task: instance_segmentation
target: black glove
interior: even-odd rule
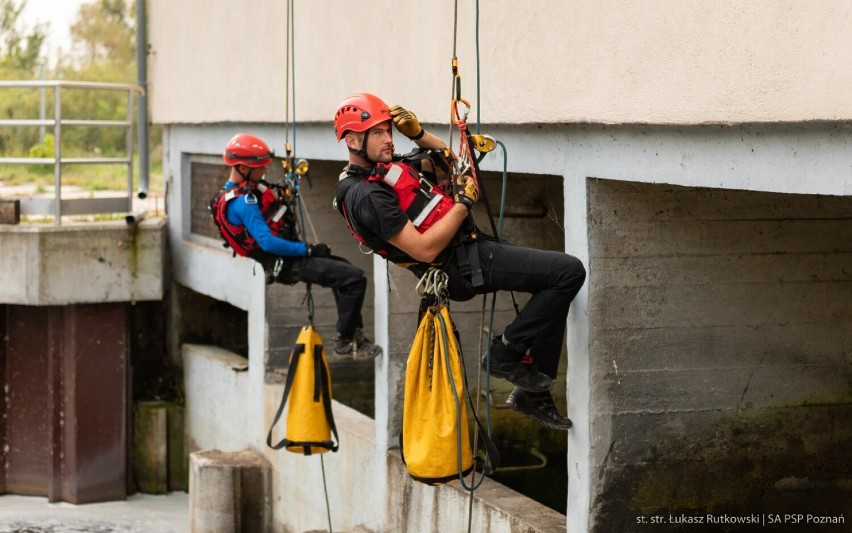
[[[306,245],[306,256],[311,257],[317,257],[326,258],[330,256],[331,254],[329,246],[323,243],[312,243]]]
[[[411,140],[416,141],[423,137],[425,129],[423,129],[414,113],[400,106],[396,105],[389,109],[392,120],[398,131],[407,137]]]
[[[453,196],[456,203],[462,203],[470,210],[477,201],[479,194],[479,188],[472,176],[458,176],[453,182]]]

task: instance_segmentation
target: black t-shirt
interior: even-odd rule
[[[389,240],[398,234],[408,222],[408,218],[399,206],[397,196],[390,187],[381,183],[361,180],[352,185],[346,194],[344,201],[353,229],[368,242],[380,241],[401,254],[405,254],[389,244]]]
[[[364,239],[366,245],[376,251],[383,250],[387,259],[395,263],[402,264],[416,272],[424,271],[428,265],[415,260],[406,253],[390,244],[389,240],[398,234],[409,221],[406,215],[399,205],[397,196],[391,187],[383,182],[365,180],[368,174],[361,169],[357,169],[362,172],[349,171],[347,175],[356,176],[351,179],[342,201],[353,230]],[[407,161],[405,156],[397,156],[393,160],[398,163],[407,164],[419,171],[419,161]],[[443,263],[448,252],[445,250],[436,258],[435,263]]]

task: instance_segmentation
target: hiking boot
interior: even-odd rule
[[[556,430],[568,430],[572,425],[572,421],[568,418],[560,415],[549,391],[541,392],[528,392],[516,386],[505,403],[513,410],[529,417],[548,428]]]
[[[499,336],[492,339],[490,354],[491,352],[490,375],[507,380],[516,386],[528,391],[535,392],[547,391],[552,383],[552,378],[538,371],[532,364],[531,359],[510,349]],[[482,362],[485,367],[487,354],[483,354]]]
[[[338,356],[348,356],[356,360],[373,359],[382,353],[382,348],[369,340],[360,328],[355,330],[354,338],[343,338],[339,336],[335,339],[335,344],[334,353]]]

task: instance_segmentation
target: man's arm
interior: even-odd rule
[[[258,244],[263,251],[285,257],[298,257],[305,256],[308,251],[304,242],[290,241],[273,235],[260,212],[257,204],[245,204],[244,196],[231,202],[228,208],[227,215],[232,224],[244,226],[248,232]]]
[[[468,214],[468,208],[457,202],[445,216],[421,234],[410,221],[404,226],[401,231],[387,241],[419,262],[430,263],[449,245]]]
[[[435,135],[429,132],[424,130],[423,135],[420,139],[412,141],[419,147],[425,149],[437,150],[447,147],[446,143],[441,139]]]

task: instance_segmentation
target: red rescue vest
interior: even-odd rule
[[[378,163],[366,180],[370,182],[381,182],[389,186],[395,194],[400,207],[418,231],[423,233],[449,212],[455,203],[441,187],[421,177],[413,166],[403,163]],[[389,254],[383,247],[382,243],[367,242],[353,227],[343,201],[347,187],[336,196],[337,207],[343,216],[351,233],[360,243],[364,244],[383,257],[387,259]],[[343,174],[342,179],[362,179],[355,175]]]
[[[298,232],[295,225],[295,219],[287,205],[279,201],[278,197],[268,185],[262,182],[255,185],[246,181],[244,185],[226,190],[222,189],[210,202],[210,210],[223,238],[236,254],[243,256],[251,256],[261,250],[254,238],[248,233],[245,227],[231,224],[228,220],[226,214],[228,202],[249,195],[253,196],[259,203],[260,211],[273,235],[280,236],[294,240],[298,239]]]

